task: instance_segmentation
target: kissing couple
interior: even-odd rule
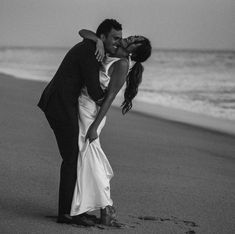
[[[110,226],[115,226],[116,214],[110,194],[110,180],[113,176],[113,171],[107,158],[101,147],[99,137],[106,121],[106,115],[117,94],[125,83],[124,100],[121,106],[124,115],[132,108],[132,102],[138,91],[144,69],[142,63],[150,57],[151,53],[151,43],[146,37],[140,36],[132,36],[122,39],[122,25],[114,19],[105,19],[98,27],[96,33],[88,30],[82,30],[78,33],[83,37],[83,41],[71,48],[65,56],[53,78],[46,87],[41,96],[38,106],[44,113],[55,135],[62,161],[60,172],[58,223],[76,224],[87,226],[93,226],[98,223]],[[86,213],[99,209],[100,209],[100,217]]]

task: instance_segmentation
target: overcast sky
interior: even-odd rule
[[[0,46],[16,45],[31,46],[35,45],[44,46],[61,46],[70,47],[79,40],[77,33],[78,29],[85,28],[95,30],[101,21],[106,18],[116,18],[123,26],[123,36],[141,34],[149,37],[154,48],[185,48],[208,49],[231,49],[235,50],[235,0],[0,0]]]

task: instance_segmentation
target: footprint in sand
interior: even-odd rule
[[[193,230],[189,230],[191,231],[187,231],[186,234],[195,234],[197,233]]]
[[[138,220],[149,221],[167,222],[172,222],[177,225],[184,229],[189,229],[187,230],[186,230],[185,234],[196,234],[196,232],[190,228],[195,227],[200,227],[195,222],[191,221],[178,219],[177,217],[171,216],[171,218],[164,218],[153,216],[140,216],[134,217],[136,216],[131,216],[129,217],[140,219]]]

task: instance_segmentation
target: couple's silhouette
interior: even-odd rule
[[[60,175],[59,198],[59,205],[57,222],[62,223],[73,223],[88,226],[93,226],[97,222],[107,225],[114,225],[115,217],[115,211],[112,200],[110,196],[110,180],[113,175],[112,169],[101,147],[99,140],[100,133],[105,124],[106,114],[120,89],[126,82],[126,87],[122,109],[123,115],[132,108],[132,100],[136,95],[142,78],[143,68],[141,63],[148,59],[151,54],[151,44],[147,38],[140,36],[132,36],[122,40],[122,25],[113,19],[106,19],[98,27],[96,33],[84,29],[81,34],[85,39],[73,47],[67,53],[53,78],[43,92],[38,105],[44,113],[55,135],[62,160]],[[96,216],[85,213],[97,209],[101,209],[101,216],[99,220]]]

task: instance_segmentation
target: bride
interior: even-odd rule
[[[111,57],[108,55],[104,56],[104,48],[102,39],[98,38],[94,33],[88,30],[82,30],[78,33],[84,38],[90,39],[96,42],[96,49],[97,59],[102,61],[102,66],[100,70],[100,83],[102,88],[107,92],[102,104],[103,112],[100,108],[89,96],[85,86],[79,98],[79,142],[78,142],[80,150],[77,165],[77,179],[74,192],[70,215],[74,216],[91,211],[101,209],[101,223],[107,225],[112,225],[115,218],[115,210],[113,207],[113,202],[110,196],[110,181],[113,176],[113,171],[106,156],[101,147],[99,137],[100,133],[106,122],[106,114],[117,94],[126,82],[126,87],[124,95],[124,100],[122,104],[122,113],[125,114],[132,108],[132,101],[138,91],[138,87],[142,79],[143,67],[141,63],[148,59],[151,54],[151,45],[149,40],[142,36],[132,36],[121,40],[119,45],[116,50],[115,57]]]

